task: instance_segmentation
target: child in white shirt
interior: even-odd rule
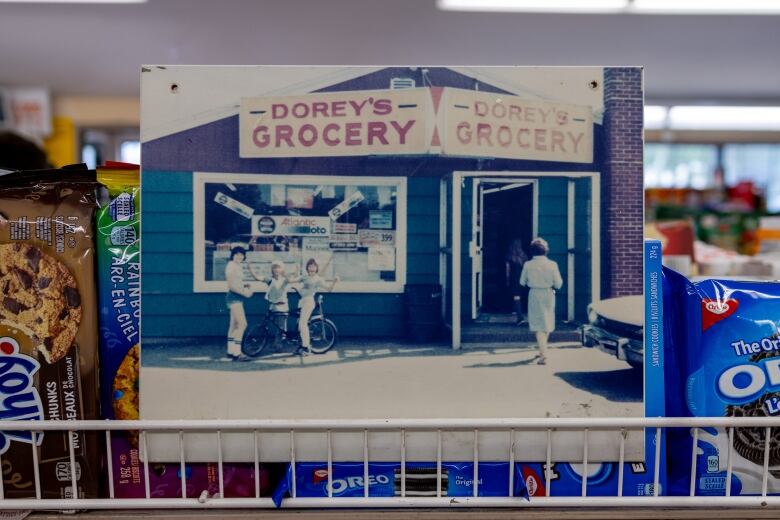
[[[231,248],[230,259],[225,268],[225,276],[229,290],[226,295],[226,304],[230,313],[230,321],[227,342],[227,356],[235,361],[246,361],[250,359],[242,353],[241,346],[243,335],[247,325],[244,307],[244,302],[253,295],[248,285],[243,282],[243,264],[247,250],[241,247]]]

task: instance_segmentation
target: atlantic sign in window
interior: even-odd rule
[[[261,280],[270,277],[272,262],[282,262],[288,274],[303,273],[310,258],[316,260],[324,278],[340,277],[337,290],[349,292],[397,292],[402,290],[405,276],[406,180],[402,178],[307,176],[235,175],[195,173],[194,213],[195,289],[201,291],[225,291],[225,268],[234,247],[242,247],[247,250],[243,279],[258,291],[265,287]]]

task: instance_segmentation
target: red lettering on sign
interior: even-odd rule
[[[279,119],[287,117],[289,108],[283,104],[272,104],[272,119]]]
[[[472,135],[471,131],[470,126],[467,122],[462,122],[457,125],[456,130],[456,135],[461,144],[466,144],[470,143]]]
[[[345,111],[346,107],[346,101],[334,101],[331,105],[331,115],[334,117],[345,117],[346,115]]]
[[[507,110],[506,106],[500,103],[497,103],[493,105],[492,114],[494,117],[499,118],[503,118],[506,116]]]
[[[392,112],[392,105],[391,100],[387,99],[378,99],[374,104],[374,115],[386,115]]]
[[[372,100],[374,99],[370,98],[367,100],[363,100],[363,101],[359,103],[355,101],[349,101],[349,103],[353,109],[355,113],[356,116],[360,116],[361,113],[363,108],[369,101],[374,101]]]
[[[345,145],[350,146],[356,146],[361,144],[360,137],[360,123],[347,123],[345,126]]]
[[[367,125],[367,144],[372,145],[375,139],[381,143],[385,145],[389,144],[385,136],[387,129],[387,125],[383,122],[369,122]]]
[[[303,118],[308,117],[309,113],[309,106],[305,103],[295,103],[292,108],[292,113],[293,117],[298,118]]]
[[[542,121],[543,125],[547,123],[548,116],[552,114],[554,111],[553,109],[545,110],[540,108],[539,112],[541,116]]]
[[[279,148],[282,141],[285,141],[289,147],[295,147],[292,141],[292,136],[293,130],[290,125],[280,125],[276,127],[276,134],[275,147]]]
[[[266,147],[270,143],[270,138],[268,134],[268,127],[263,125],[262,125],[255,128],[252,134],[252,139],[254,143],[257,147],[262,148]]]
[[[483,123],[479,123],[477,126],[477,145],[481,147],[483,140],[490,146],[494,146],[491,139],[491,128],[489,124]]]
[[[547,149],[545,140],[546,134],[546,129],[535,129],[534,134],[534,148],[538,150],[546,151]]]
[[[518,131],[517,136],[517,141],[520,148],[530,148],[530,142],[522,138],[530,135],[530,130],[526,128],[523,128]]]
[[[336,137],[331,137],[331,132],[339,130],[339,125],[334,123],[330,123],[325,126],[323,130],[323,141],[329,146],[336,146],[340,144],[340,140]]]
[[[317,140],[318,135],[317,128],[310,124],[304,124],[300,129],[298,133],[299,140],[304,147],[309,147],[315,144]],[[309,137],[306,137],[305,133],[309,133]]]
[[[574,152],[576,153],[578,150],[579,144],[581,139],[583,138],[584,134],[580,132],[580,133],[576,134],[576,136],[570,132],[566,132],[574,145]]]
[[[507,126],[502,126],[498,128],[497,136],[497,140],[500,146],[507,148],[511,143],[513,139],[511,128]]]
[[[323,117],[328,117],[328,102],[312,102],[312,117],[316,118],[319,114]]]
[[[391,124],[398,133],[399,137],[399,144],[406,144],[406,135],[411,128],[414,124],[416,120],[409,120],[404,125],[400,125],[397,121],[391,121]]]
[[[556,144],[560,149],[560,151],[565,152],[564,141],[564,135],[561,131],[553,130],[551,134],[552,135],[551,140],[551,151],[556,151]]]
[[[484,117],[488,115],[489,111],[488,107],[486,103],[481,101],[476,101],[474,105],[475,115]]]

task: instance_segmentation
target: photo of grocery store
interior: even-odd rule
[[[601,413],[629,417],[644,416],[646,408],[643,371],[642,70],[638,68],[579,68],[159,67],[149,66],[142,74],[142,191],[143,195],[141,417],[360,417],[358,402],[371,406],[373,417],[464,417],[578,417]],[[626,453],[641,458],[644,438],[628,437]],[[233,400],[233,394],[276,395],[284,387],[284,399]],[[533,400],[516,399],[527,385],[548,389]],[[176,394],[184,383],[190,389],[186,401]]]
[[[258,96],[242,91],[239,110],[200,124],[186,118],[177,132],[145,123],[143,189],[147,202],[162,199],[144,223],[144,286],[154,288],[144,293],[144,342],[173,339],[199,340],[223,335],[230,319],[224,310],[225,270],[235,246],[246,250],[242,281],[254,292],[265,293],[273,262],[281,263],[286,274],[303,273],[309,260],[316,259],[324,280],[338,279],[327,298],[327,316],[337,324],[340,337],[375,337],[426,343],[442,341],[457,349],[472,341],[523,341],[533,337],[527,323],[528,289],[515,287],[520,270],[512,268],[510,249],[529,261],[531,241],[540,236],[548,245],[547,257],[556,264],[562,281],[554,296],[554,317],[560,337],[573,338],[588,320],[588,306],[595,301],[642,293],[641,69],[615,68],[564,69],[544,75],[530,68],[437,68],[311,69],[304,74],[309,88],[289,85]],[[248,322],[262,318],[265,301],[247,304]],[[186,83],[185,72],[147,84]],[[153,69],[143,75],[151,77],[168,72]],[[290,72],[276,70],[277,84]]]

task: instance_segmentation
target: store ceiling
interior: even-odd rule
[[[780,102],[780,16],[708,16],[565,15],[443,12],[436,9],[434,0],[150,0],[145,4],[111,5],[0,4],[0,85],[49,85],[55,94],[98,95],[138,95],[140,64],[354,64],[617,65],[646,65],[646,92],[650,101],[683,100]]]

